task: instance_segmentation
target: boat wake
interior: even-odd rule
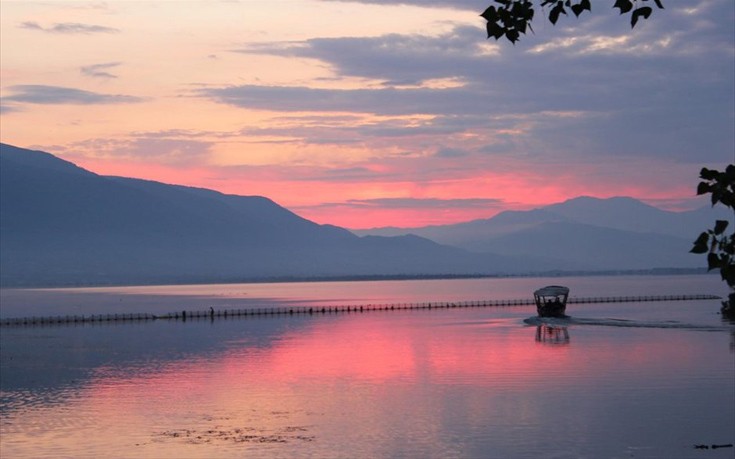
[[[723,325],[724,326],[685,323],[676,321],[645,321],[610,318],[595,318],[561,317],[539,317],[537,316],[524,319],[524,323],[535,326],[546,325],[552,327],[585,326],[601,326],[631,328],[679,329],[706,331],[730,331],[735,330],[735,327]]]

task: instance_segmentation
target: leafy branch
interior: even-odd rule
[[[489,6],[481,15],[487,22],[487,39],[492,37],[498,40],[504,36],[513,43],[519,40],[521,34],[525,34],[529,30],[533,32],[531,25],[536,9],[534,3],[530,0],[494,0],[494,4]],[[567,11],[571,11],[577,18],[585,11],[591,11],[591,0],[540,0],[540,8],[547,11],[549,21],[555,25],[562,14],[568,15]],[[618,9],[621,15],[630,14],[631,27],[635,27],[640,18],[649,19],[654,9],[648,5],[649,0],[615,0],[613,7]],[[660,9],[664,8],[661,0],[650,0]]]
[[[721,278],[727,283],[732,292],[729,296],[728,301],[723,302],[722,313],[735,318],[735,232],[726,234],[730,222],[726,220],[716,220],[714,228],[701,233],[694,242],[694,246],[689,252],[697,254],[707,254],[708,270],[716,269],[720,271]],[[703,181],[698,184],[697,195],[711,194],[711,202],[713,206],[719,203],[733,210],[735,217],[735,165],[727,165],[725,172],[703,168],[700,173],[700,177]]]

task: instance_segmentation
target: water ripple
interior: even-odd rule
[[[707,331],[734,331],[735,327],[726,325],[719,326],[687,323],[676,321],[647,321],[612,318],[589,318],[567,317],[560,318],[552,317],[541,317],[535,316],[523,320],[524,323],[535,326],[544,325],[564,327],[567,326],[602,326],[613,327],[636,328],[673,329],[677,329]]]

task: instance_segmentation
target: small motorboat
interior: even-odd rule
[[[569,288],[562,286],[551,285],[534,291],[534,297],[537,309],[538,316],[543,317],[565,317],[566,305],[569,293]]]

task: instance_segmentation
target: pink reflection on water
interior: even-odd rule
[[[100,368],[88,388],[91,394],[103,394],[105,399],[155,399],[161,393],[172,401],[184,403],[188,400],[227,390],[237,390],[245,385],[254,385],[263,390],[276,386],[305,382],[327,386],[337,381],[352,383],[368,382],[372,384],[400,383],[417,384],[436,382],[459,382],[490,387],[502,385],[512,380],[514,387],[533,387],[550,374],[556,378],[566,372],[588,380],[614,381],[634,372],[638,374],[653,373],[667,366],[662,363],[675,361],[695,371],[706,346],[698,347],[696,339],[683,346],[666,339],[667,330],[645,330],[646,335],[659,334],[663,339],[632,340],[628,342],[598,340],[592,345],[574,337],[576,332],[588,335],[596,333],[595,329],[568,327],[569,342],[564,346],[547,346],[535,339],[536,327],[518,328],[515,323],[495,329],[481,325],[458,325],[403,327],[401,318],[417,313],[393,313],[378,317],[358,316],[314,321],[308,329],[285,334],[269,346],[261,347],[233,344],[227,352],[207,356],[190,358],[137,369]],[[118,397],[107,391],[121,391],[129,394]]]
[[[667,379],[698,373],[702,356],[709,354],[708,333],[661,330],[615,330],[616,339],[598,338],[612,332],[602,327],[568,327],[569,345],[551,347],[536,340],[536,327],[525,327],[516,319],[495,319],[491,310],[456,313],[450,311],[374,313],[314,318],[304,328],[280,334],[266,344],[252,345],[247,340],[230,342],[226,351],[133,365],[101,367],[64,406],[53,406],[25,413],[13,420],[13,442],[34,442],[62,456],[78,451],[80,445],[96,453],[115,451],[158,457],[225,457],[248,450],[262,454],[297,447],[306,455],[318,455],[318,439],[327,444],[362,437],[381,440],[359,443],[361,457],[387,456],[380,446],[396,441],[395,431],[406,427],[407,419],[432,451],[451,451],[442,433],[442,418],[457,415],[484,434],[516,425],[535,426],[547,423],[544,403],[555,398],[582,397],[592,392],[594,400],[601,388],[613,395],[629,389],[632,379],[640,386],[658,387]],[[459,386],[467,397],[448,404],[443,396]],[[584,424],[589,413],[580,412],[571,417]],[[58,425],[59,420],[74,418],[76,424]],[[53,428],[29,430],[28,426],[47,426],[54,421]]]

